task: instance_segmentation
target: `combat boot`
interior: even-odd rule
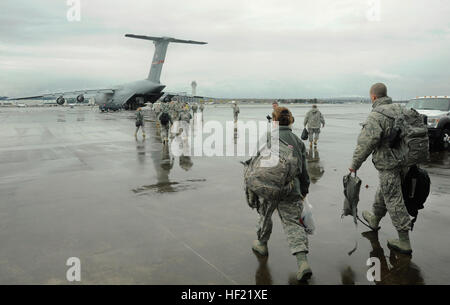
[[[268,255],[268,251],[267,242],[262,242],[258,240],[254,240],[252,247],[253,250],[259,254],[263,256],[267,256]]]
[[[299,252],[295,254],[297,259],[298,269],[297,275],[296,277],[298,281],[306,281],[311,278],[312,274],[312,271],[307,261],[306,254],[306,252]]]
[[[380,228],[379,225],[381,218],[375,215],[368,211],[363,211],[362,214],[363,217],[367,222],[371,228],[372,230],[376,231]]]
[[[398,231],[398,233],[399,239],[388,240],[388,246],[394,250],[395,250],[403,254],[411,254],[412,250],[409,237],[409,231]]]

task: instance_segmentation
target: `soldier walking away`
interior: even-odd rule
[[[199,108],[198,104],[196,103],[198,102],[194,102],[192,105],[192,119],[193,117],[195,121],[196,120]]]
[[[178,102],[176,98],[172,98],[170,102],[168,104],[169,114],[171,117],[172,118],[176,118],[178,115],[177,110],[177,106]]]
[[[158,118],[159,124],[160,122],[160,132],[161,140],[164,145],[168,144],[168,140],[170,128],[172,123],[173,123],[171,116],[170,116],[168,107],[163,107],[160,114]]]
[[[180,122],[180,123],[181,124],[176,127],[180,130],[177,130],[177,133],[181,135],[182,133],[183,139],[184,139],[188,138],[189,134],[190,124],[192,117],[191,113],[187,110],[185,110],[181,112],[180,113],[177,120]]]
[[[258,239],[253,242],[252,250],[263,256],[268,256],[268,250],[267,243],[270,237],[272,230],[272,222],[271,218],[274,211],[277,210],[282,222],[283,228],[287,238],[292,255],[296,256],[298,267],[297,278],[300,282],[308,279],[312,276],[312,271],[307,261],[308,245],[308,238],[304,227],[301,222],[301,216],[303,208],[303,201],[308,193],[310,182],[306,164],[306,149],[303,143],[292,131],[291,126],[294,120],[290,111],[284,107],[277,107],[272,115],[273,120],[279,122],[279,139],[293,147],[293,153],[298,163],[298,170],[293,182],[293,190],[289,193],[287,197],[275,202],[263,199],[257,208],[259,215],[259,220],[257,234]],[[294,200],[288,198],[301,198]]]
[[[201,100],[199,108],[201,117],[201,121],[203,122],[203,116],[205,105],[204,107],[204,102],[202,101]]]
[[[144,122],[144,115],[141,107],[139,107],[136,112],[135,127],[136,125],[135,137],[137,140],[137,133],[141,128],[143,138],[145,139]]]
[[[195,116],[195,114],[196,114],[198,110],[198,106],[197,103],[194,103],[192,106],[193,115]]]
[[[159,123],[158,119],[161,109],[162,106],[160,101],[158,101],[154,103],[153,108],[154,116],[155,114],[156,127],[159,128]]]
[[[179,100],[178,99],[176,106],[176,117],[180,116],[179,115],[183,110],[183,103]]]
[[[375,201],[373,205],[373,213],[365,210],[362,214],[364,218],[372,228],[378,228],[380,220],[389,212],[392,222],[398,233],[399,239],[388,240],[388,246],[404,254],[411,254],[412,250],[409,237],[409,231],[411,227],[411,221],[406,207],[403,200],[402,189],[402,179],[406,171],[395,158],[389,145],[387,137],[394,127],[394,120],[377,111],[386,110],[395,112],[398,105],[392,104],[392,99],[387,96],[387,89],[385,85],[381,83],[375,83],[370,89],[370,97],[372,101],[372,111],[364,124],[357,141],[357,145],[353,155],[351,167],[349,168],[350,172],[356,172],[361,166],[364,161],[372,154],[373,164],[378,171],[380,184],[375,195]]]
[[[272,102],[272,106],[274,112],[278,106],[279,106],[278,101],[276,101],[276,100]],[[268,116],[266,117],[269,122],[273,119],[272,118],[270,115],[266,115]]]
[[[236,101],[232,101],[233,114],[234,118],[234,123],[237,123],[238,119],[238,115],[240,112],[239,108]]]
[[[323,116],[319,110],[317,109],[317,105],[312,105],[312,109],[306,114],[304,121],[304,127],[308,129],[309,139],[310,143],[310,147],[312,147],[313,141],[314,139],[314,145],[317,146],[317,142],[319,138],[320,130],[320,126],[322,123],[322,129],[325,125],[325,121]]]

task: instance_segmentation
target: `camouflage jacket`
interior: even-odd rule
[[[239,107],[235,104],[232,108],[233,108],[233,113],[235,116],[240,113],[240,111]]]
[[[160,108],[160,112],[169,112],[170,108],[168,103],[162,103]]]
[[[192,116],[189,111],[183,111],[181,112],[180,112],[178,116],[178,120],[187,122],[188,124],[192,118]]]
[[[136,111],[136,123],[138,123],[143,124],[144,122],[144,116],[142,111]]]
[[[294,192],[298,194],[299,192],[302,196],[306,196],[309,190],[310,180],[309,175],[307,170],[306,155],[306,149],[304,143],[294,134],[289,126],[279,126],[279,138],[294,147],[294,154],[298,161],[299,171],[298,177],[295,179],[294,184],[295,185]]]
[[[175,110],[177,113],[181,113],[179,112],[183,111],[183,106],[182,102],[178,101],[176,104]]]
[[[353,155],[351,168],[357,170],[361,167],[362,163],[372,154],[372,161],[377,170],[390,170],[399,166],[399,164],[388,145],[386,136],[387,137],[394,125],[394,121],[386,116],[376,111],[378,109],[387,109],[392,112],[396,112],[396,109],[400,109],[399,105],[392,104],[392,100],[389,96],[382,98],[378,98],[372,105],[373,109],[363,126],[358,138],[356,148]]]
[[[322,127],[319,125],[325,125],[325,122],[323,116],[319,110],[317,109],[311,109],[306,115],[304,121],[304,126],[310,128],[318,128]]]
[[[153,110],[157,113],[159,113],[161,109],[161,102],[157,101],[159,102],[154,103],[153,106]]]

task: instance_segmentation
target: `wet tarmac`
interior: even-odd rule
[[[162,147],[153,122],[146,122],[147,140],[134,140],[134,114],[129,112],[101,113],[89,107],[69,108],[0,108],[0,284],[66,284],[67,258],[78,257],[81,261],[81,284],[295,284],[296,260],[290,254],[278,215],[273,215],[274,225],[267,258],[258,257],[250,250],[255,234],[257,214],[247,206],[243,193],[241,157],[174,157]],[[310,262],[314,275],[309,284],[371,284],[366,277],[368,257],[375,256],[381,260],[381,284],[450,284],[450,245],[448,234],[450,223],[450,161],[447,153],[433,154],[431,163],[426,166],[432,181],[431,194],[416,223],[411,239],[414,252],[410,257],[391,252],[386,245],[387,239],[397,236],[388,216],[381,221],[382,230],[377,234],[369,233],[360,225],[356,234],[352,219],[340,217],[343,203],[342,175],[346,174],[360,125],[370,110],[370,105],[325,105],[321,107],[327,123],[320,136],[318,150],[308,152],[310,161],[308,167],[312,182],[309,199],[314,209],[317,232],[310,237]],[[359,172],[364,186],[361,192],[360,211],[371,206],[378,181],[376,171],[368,159]],[[263,119],[270,113],[270,106],[241,106],[240,120]],[[232,120],[232,109],[224,106],[208,106],[205,112],[205,120]],[[304,115],[309,108],[304,106],[290,107],[296,117],[295,132],[300,134]],[[356,235],[359,247],[351,256],[347,254],[354,246]]]

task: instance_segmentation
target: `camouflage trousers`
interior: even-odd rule
[[[136,134],[137,134],[140,128],[143,134],[145,134],[144,128],[144,124],[142,124],[136,127],[135,135]]]
[[[160,136],[162,141],[167,140],[168,140],[170,125],[171,124],[162,125],[161,123],[160,130]]]
[[[300,220],[303,207],[303,203],[301,201],[297,202],[271,202],[263,200],[258,209],[259,217],[257,236],[259,241],[266,242],[269,240],[272,232],[272,215],[275,210],[277,210],[281,220],[284,232],[285,232],[292,255],[299,252],[308,252],[308,238],[304,227],[301,225]]]
[[[411,227],[411,220],[403,200],[403,197],[401,184],[405,171],[401,169],[395,169],[391,170],[379,171],[379,177],[380,183],[375,196],[375,201],[373,205],[373,214],[380,218],[385,216],[388,211],[392,221],[392,222],[397,231],[408,231]]]
[[[310,142],[313,142],[313,137],[316,142],[319,139],[320,129],[321,128],[308,128],[308,137]]]
[[[169,114],[172,119],[173,120],[177,120],[179,113],[176,111],[170,111]]]
[[[155,110],[155,118],[156,128],[159,129],[160,127],[160,123],[158,118],[159,116],[159,112],[156,112]]]

